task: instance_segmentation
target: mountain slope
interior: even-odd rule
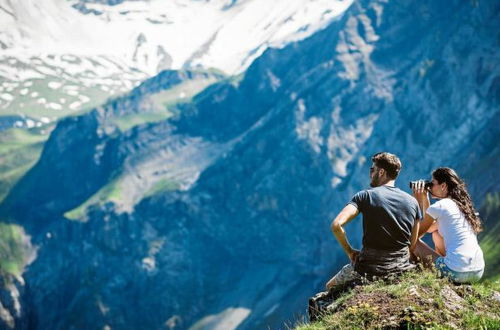
[[[322,287],[332,272],[347,260],[329,233],[329,222],[356,190],[368,186],[369,155],[384,149],[400,155],[405,166],[397,183],[404,188],[408,180],[427,176],[434,166],[450,165],[465,174],[475,198],[496,191],[499,178],[494,167],[480,161],[494,158],[498,129],[492,124],[498,116],[497,80],[500,75],[496,34],[500,11],[495,1],[473,4],[460,1],[406,2],[362,1],[353,5],[341,19],[302,42],[264,52],[240,78],[215,83],[187,102],[174,105],[171,118],[121,131],[115,120],[147,108],[147,103],[134,101],[147,98],[148,90],[124,97],[86,115],[61,121],[50,137],[39,162],[2,203],[1,213],[26,227],[40,247],[38,256],[24,276],[32,291],[27,293],[40,328],[55,327],[157,328],[166,324],[169,328],[232,327],[249,328],[278,327],[303,311],[307,297]],[[179,185],[167,181],[145,188],[140,185],[142,174],[156,171],[164,173],[186,170],[191,180]],[[63,216],[107,186],[104,200],[89,200],[83,222],[72,222]],[[119,177],[116,172],[137,177],[118,198],[109,184]],[[360,246],[360,221],[356,220],[349,228],[354,246]],[[158,86],[170,83],[177,73],[170,73]],[[475,158],[459,157],[466,150],[474,150]],[[131,203],[125,203],[127,192],[138,193]],[[470,175],[478,165],[484,166],[478,175]],[[178,173],[165,179],[184,178]],[[52,166],[60,158],[67,162]]]

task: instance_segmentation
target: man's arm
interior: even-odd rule
[[[347,204],[344,208],[337,216],[332,222],[331,227],[333,233],[341,245],[351,261],[355,262],[359,253],[359,251],[352,248],[347,239],[347,237],[343,226],[355,218],[359,213],[358,209],[352,204]]]
[[[412,229],[410,243],[411,241],[410,248],[410,252],[413,253],[416,247],[417,242],[419,238],[419,231],[420,223],[420,219],[415,219],[415,221]]]

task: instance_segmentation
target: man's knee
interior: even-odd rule
[[[354,269],[353,265],[351,264],[347,264],[336,274],[328,281],[326,285],[327,289],[330,289],[335,286],[341,285],[346,283],[360,278],[361,277]]]

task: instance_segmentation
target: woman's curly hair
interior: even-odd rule
[[[432,176],[440,183],[446,183],[448,188],[448,197],[454,201],[462,212],[476,234],[482,231],[482,225],[481,220],[477,214],[469,194],[468,194],[465,183],[463,181],[453,169],[445,167],[435,169],[432,173]]]

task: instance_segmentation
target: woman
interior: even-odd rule
[[[484,270],[484,263],[483,254],[477,240],[477,235],[482,229],[481,220],[476,214],[473,204],[464,183],[453,169],[444,167],[432,171],[432,186],[426,189],[423,181],[419,181],[413,191],[414,196],[417,200],[424,215],[424,219],[420,226],[419,238],[427,232],[432,234],[435,250],[419,240],[413,253],[421,260],[427,263],[431,260],[442,274],[448,276],[455,282],[463,283],[477,281],[482,277]],[[440,200],[430,206],[428,193]]]

